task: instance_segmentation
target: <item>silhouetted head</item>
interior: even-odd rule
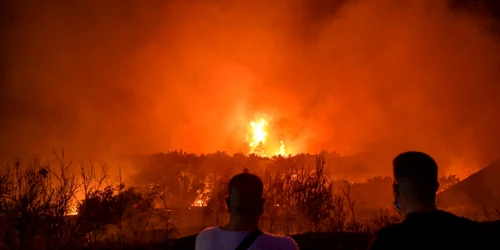
[[[254,219],[258,220],[263,211],[264,200],[263,195],[263,184],[260,178],[254,174],[246,173],[241,173],[232,177],[228,185],[228,193],[229,195],[226,201],[231,216],[239,216],[248,219]]]
[[[396,203],[400,205],[403,213],[407,212],[408,208],[431,208],[435,206],[435,199],[437,190],[439,186],[438,181],[438,168],[436,163],[432,157],[424,153],[420,152],[409,151],[401,154],[394,158],[393,163],[393,168],[394,180],[393,189]]]

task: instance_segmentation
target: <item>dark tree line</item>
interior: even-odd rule
[[[261,223],[266,231],[281,234],[295,234],[309,232],[370,232],[402,218],[392,209],[391,177],[373,177],[362,183],[351,183],[335,178],[335,162],[339,162],[337,154],[324,152],[317,155],[300,155],[292,157],[261,158],[255,155],[246,156],[242,154],[230,156],[223,152],[207,155],[196,155],[177,151],[171,153],[148,156],[136,161],[145,171],[124,179],[119,167],[112,170],[105,165],[89,162],[77,165],[66,158],[64,152],[54,154],[57,164],[50,164],[37,158],[26,161],[18,160],[0,170],[0,248],[13,249],[73,249],[78,246],[93,248],[103,244],[110,244],[120,250],[125,246],[141,244],[148,241],[167,241],[172,238],[183,236],[178,229],[195,225],[198,230],[208,226],[225,224],[228,219],[226,206],[224,200],[227,195],[227,182],[232,175],[243,171],[255,173],[263,178],[265,189],[266,207]],[[446,188],[459,181],[456,175],[440,178],[441,186]],[[490,219],[496,219],[498,209],[489,209],[481,212]],[[179,220],[178,214],[186,214],[188,222]]]

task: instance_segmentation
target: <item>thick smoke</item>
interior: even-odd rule
[[[498,157],[500,136],[498,111],[500,50],[489,29],[492,24],[489,18],[453,10],[443,1],[298,1],[60,1],[49,4],[43,1],[15,1],[4,8],[2,61],[5,75],[1,87],[1,153],[6,156],[28,153],[47,153],[54,147],[62,147],[82,157],[105,158],[178,149],[199,153],[220,150],[235,152],[243,149],[247,123],[256,115],[267,114],[292,146],[303,152],[336,151],[360,162],[359,167],[342,172],[369,176],[389,173],[391,157],[403,150],[424,150],[435,156],[446,172],[465,174]]]

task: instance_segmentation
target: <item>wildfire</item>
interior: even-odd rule
[[[70,216],[74,215],[78,215],[78,211],[76,207],[77,206],[71,206],[68,210],[66,214],[66,215]]]
[[[200,207],[204,206],[204,203],[202,199],[197,199],[193,204],[193,206]]]
[[[205,186],[202,192],[199,193],[195,199],[191,207],[206,207],[210,198],[212,191],[210,187],[210,181],[206,180],[205,182]]]
[[[206,207],[208,202],[208,197],[203,197],[207,195],[205,194],[202,194],[198,195],[191,206],[192,207]]]
[[[268,122],[264,119],[262,118],[255,121],[251,121],[250,124],[250,134],[251,135],[247,136],[247,141],[249,142],[250,152],[251,153],[263,156],[265,156],[264,149],[264,145],[266,141],[266,138],[268,134],[267,130],[268,126]]]
[[[268,146],[269,136],[269,123],[265,118],[260,118],[250,122],[249,131],[247,138],[248,145],[250,149],[249,152],[250,154],[254,154],[265,157],[267,152],[272,152],[272,155],[281,155],[283,156],[287,154],[286,149],[284,141],[279,141],[279,146],[277,146],[276,140],[273,147],[272,142]]]
[[[283,141],[280,141],[280,149],[278,154],[281,155],[283,155],[283,157],[286,153],[285,149],[285,145],[284,145]]]

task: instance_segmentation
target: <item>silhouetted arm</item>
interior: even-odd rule
[[[368,250],[377,250],[384,249],[383,245],[384,245],[382,240],[378,236],[374,236],[368,247]]]
[[[405,247],[400,245],[402,242],[399,240],[402,238],[400,233],[403,229],[397,224],[393,224],[382,228],[377,232],[375,234],[371,242],[368,247],[368,250],[380,250],[405,249]]]
[[[385,228],[376,233],[369,245],[367,250],[384,250],[401,249],[405,249],[405,247],[404,246],[400,246],[397,240],[399,238],[398,236],[393,234],[391,230],[387,228]]]

